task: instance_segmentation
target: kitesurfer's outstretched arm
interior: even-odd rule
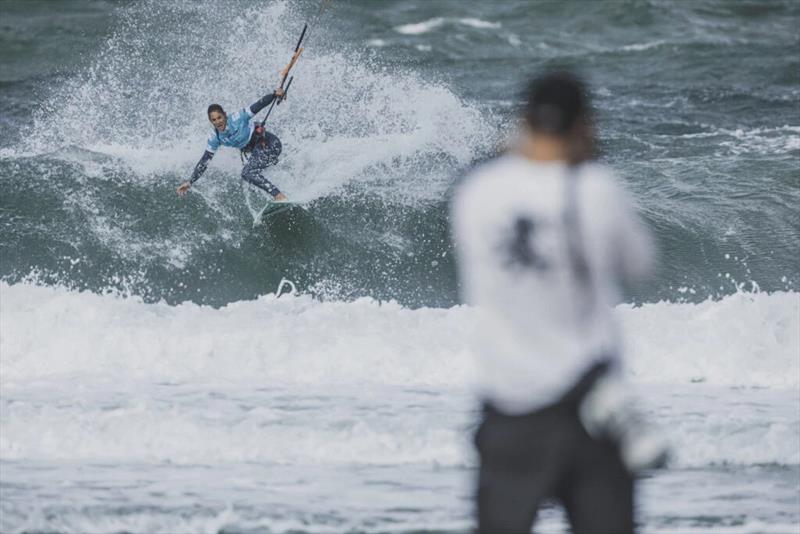
[[[191,177],[190,180],[184,182],[177,188],[176,192],[180,195],[185,194],[194,182],[196,182],[202,175],[205,171],[210,161],[214,156],[214,152],[206,150],[200,160],[196,165]]]

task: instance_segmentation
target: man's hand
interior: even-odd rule
[[[282,99],[284,96],[285,92],[283,88],[278,87],[274,92],[275,96],[280,99]]]
[[[182,196],[186,194],[186,193],[192,185],[193,184],[189,181],[185,181],[176,189],[176,193],[180,196]]]

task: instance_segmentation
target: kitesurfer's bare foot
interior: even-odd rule
[[[277,201],[287,201],[288,199],[288,198],[285,194],[281,193],[280,193],[274,197],[274,200]]]

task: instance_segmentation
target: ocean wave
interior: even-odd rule
[[[471,415],[464,409],[463,397],[450,395],[451,400],[431,392],[437,407],[424,402],[419,396],[396,388],[362,388],[355,391],[332,388],[284,389],[264,384],[261,391],[211,387],[189,388],[179,384],[131,388],[121,385],[112,391],[95,382],[88,388],[62,396],[54,391],[31,388],[24,392],[11,388],[1,403],[4,415],[0,445],[0,458],[13,461],[22,459],[145,462],[168,462],[185,465],[258,462],[276,465],[393,465],[437,463],[453,467],[466,466],[471,460],[466,446],[467,436],[460,428],[471,424]]]
[[[662,40],[653,41],[622,46],[619,50],[626,51],[643,51],[659,47],[667,43],[666,41]]]
[[[712,384],[763,387],[797,388],[800,383],[800,333],[796,327],[800,322],[800,294],[796,292],[754,293],[740,291],[719,300],[707,300],[696,304],[662,302],[638,306],[622,305],[616,309],[623,324],[629,356],[628,363],[635,380],[644,382],[693,383],[703,382]]]
[[[752,152],[763,154],[783,154],[796,152],[800,150],[800,126],[787,126],[772,128],[758,128],[750,129],[738,128],[734,130],[720,129],[718,133],[736,139],[720,141],[720,146],[726,147],[732,153],[737,155]]]
[[[188,303],[175,306],[142,303],[139,299],[28,285],[0,283],[3,312],[0,334],[0,401],[4,415],[0,432],[0,457],[6,459],[167,462],[178,464],[215,464],[221,462],[265,462],[274,464],[365,465],[433,464],[460,468],[474,464],[468,430],[478,417],[470,386],[476,380],[470,336],[479,326],[478,310],[465,306],[411,310],[394,303],[363,299],[353,302],[318,302],[308,296],[270,295],[217,309]],[[800,373],[800,293],[741,293],[698,304],[664,302],[616,308],[626,332],[629,374],[650,419],[667,429],[676,468],[734,465],[800,465],[800,420],[794,406]]]
[[[203,380],[211,376],[226,381],[269,381],[273,384],[424,384],[453,385],[466,383],[467,345],[440,337],[439,332],[446,331],[458,341],[475,327],[473,312],[467,308],[409,310],[394,302],[382,303],[365,297],[353,302],[317,302],[309,296],[275,298],[274,293],[252,301],[239,301],[217,309],[188,302],[173,307],[164,303],[146,304],[137,299],[18,284],[10,286],[0,281],[3,304],[2,366],[0,372],[3,383],[53,375],[115,376],[159,380]],[[46,326],[48,334],[43,338],[40,329]]]
[[[0,282],[3,310],[0,381],[9,383],[62,375],[108,376],[154,380],[180,380],[269,381],[276,384],[359,384],[468,386],[472,371],[469,335],[477,326],[477,311],[469,307],[407,309],[396,303],[363,298],[350,302],[320,302],[306,296],[276,298],[273,293],[251,301],[234,302],[218,309],[187,302],[173,307],[163,303],[147,304],[138,299],[22,284]],[[800,384],[800,294],[795,292],[757,293],[740,292],[718,300],[707,300],[698,304],[661,302],[637,306],[622,304],[615,310],[624,327],[629,371],[634,382],[784,388],[797,388]]]
[[[701,468],[709,466],[800,465],[800,417],[796,404],[798,393],[797,388],[782,390],[730,388],[674,386],[667,389],[648,389],[647,396],[643,395],[645,405],[651,407],[650,421],[656,421],[664,430],[672,451],[671,468]]]
[[[52,273],[67,285],[100,290],[116,275],[137,280],[136,293],[147,298],[219,303],[253,297],[267,289],[249,290],[267,278],[269,287],[284,274],[348,285],[355,296],[374,295],[416,302],[417,278],[394,282],[414,271],[438,236],[444,213],[428,213],[429,204],[445,205],[443,199],[458,170],[492,149],[500,134],[489,110],[464,99],[447,82],[395,65],[390,67],[368,53],[330,39],[320,27],[296,67],[291,97],[271,115],[267,127],[282,139],[284,151],[278,164],[268,170],[269,179],[293,200],[308,208],[305,224],[286,224],[286,217],[264,223],[260,216],[269,199],[240,179],[242,163],[237,150],[221,150],[188,197],[177,198],[174,187],[189,177],[211,133],[204,107],[215,101],[232,111],[271,90],[288,55],[270,51],[291,50],[304,20],[288,1],[230,12],[202,2],[166,3],[150,0],[119,9],[113,34],[96,47],[102,51],[75,62],[74,76],[48,87],[31,120],[21,121],[12,146],[0,150],[1,223],[8,224],[4,244],[20,254],[4,254],[1,277],[16,280],[32,271]],[[399,256],[384,253],[384,244],[371,238],[399,226],[412,244]],[[196,281],[216,277],[212,288],[185,291],[181,285],[186,274]],[[452,302],[453,291],[439,287],[425,303]],[[207,36],[218,31],[236,46],[208,47]],[[324,239],[308,238],[299,227],[321,229]],[[198,58],[219,68],[197,70]],[[368,266],[379,274],[371,279],[361,275]],[[222,279],[238,269],[234,284]],[[437,260],[448,247],[436,245]],[[275,28],[267,32],[252,32],[253,27]],[[69,117],[82,116],[81,129]],[[431,230],[423,244],[422,226]],[[291,238],[290,247],[274,236]]]
[[[22,460],[104,462],[167,462],[180,465],[208,465],[257,462],[273,465],[379,466],[436,465],[460,469],[476,465],[469,438],[478,416],[470,395],[449,389],[360,386],[356,388],[305,386],[299,389],[275,387],[266,379],[259,388],[177,383],[126,383],[119,380],[91,381],[72,375],[70,382],[78,385],[70,390],[66,382],[43,381],[24,387],[6,386],[0,401],[4,416],[0,429],[0,458],[5,461]],[[671,449],[671,469],[765,465],[800,466],[800,420],[794,406],[797,391],[780,391],[720,389],[692,386],[650,388],[640,405],[648,407],[648,419],[663,428]]]
[[[718,139],[718,146],[725,148],[727,152],[737,155],[748,153],[769,154],[786,154],[800,150],[800,126],[787,125],[772,127],[750,128],[720,128],[706,124],[698,125],[706,131],[681,134],[675,137],[683,139]]]
[[[297,36],[287,30],[303,24],[287,2],[277,2],[271,9],[249,8],[233,17],[206,4],[184,3],[176,5],[150,1],[121,10],[119,23],[104,47],[115,51],[91,57],[80,73],[51,91],[16,145],[0,152],[0,157],[16,158],[22,155],[51,155],[82,164],[88,173],[108,177],[108,169],[95,165],[98,157],[132,174],[130,181],[149,186],[160,185],[168,175],[188,176],[203,150],[209,130],[204,103],[218,102],[231,111],[250,103],[274,86],[285,58],[263,51],[290,49]],[[396,197],[409,196],[408,182],[439,183],[439,195],[449,184],[449,176],[432,176],[425,163],[451,157],[454,165],[466,165],[497,136],[478,107],[463,101],[451,88],[406,69],[388,69],[356,51],[326,47],[321,40],[308,49],[296,68],[291,98],[270,117],[270,127],[283,141],[284,153],[278,166],[287,176],[280,185],[291,196],[306,202],[332,192],[352,181],[373,180],[377,174],[397,183]],[[211,165],[238,179],[242,161],[230,149],[219,154]],[[238,46],[209,50],[199,28],[223,33]],[[222,68],[197,72],[198,53]],[[85,126],[77,131],[69,117],[79,112]],[[154,43],[171,53],[156,57],[149,53]],[[459,24],[480,25],[484,21],[456,18]],[[252,33],[252,26],[281,29],[276,31]],[[158,128],[145,128],[154,116],[159,117]],[[371,46],[386,46],[385,39],[374,39]]]
[[[458,18],[437,17],[416,23],[411,23],[397,26],[393,29],[399,33],[406,35],[419,35],[428,33],[447,24],[455,24],[469,27],[477,29],[497,29],[502,27],[502,23],[488,21],[475,18]]]

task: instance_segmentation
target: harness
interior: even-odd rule
[[[268,143],[265,135],[266,131],[263,124],[256,123],[254,130],[248,143],[240,151],[240,157],[242,162],[246,162],[255,147],[259,146],[265,149]]]

